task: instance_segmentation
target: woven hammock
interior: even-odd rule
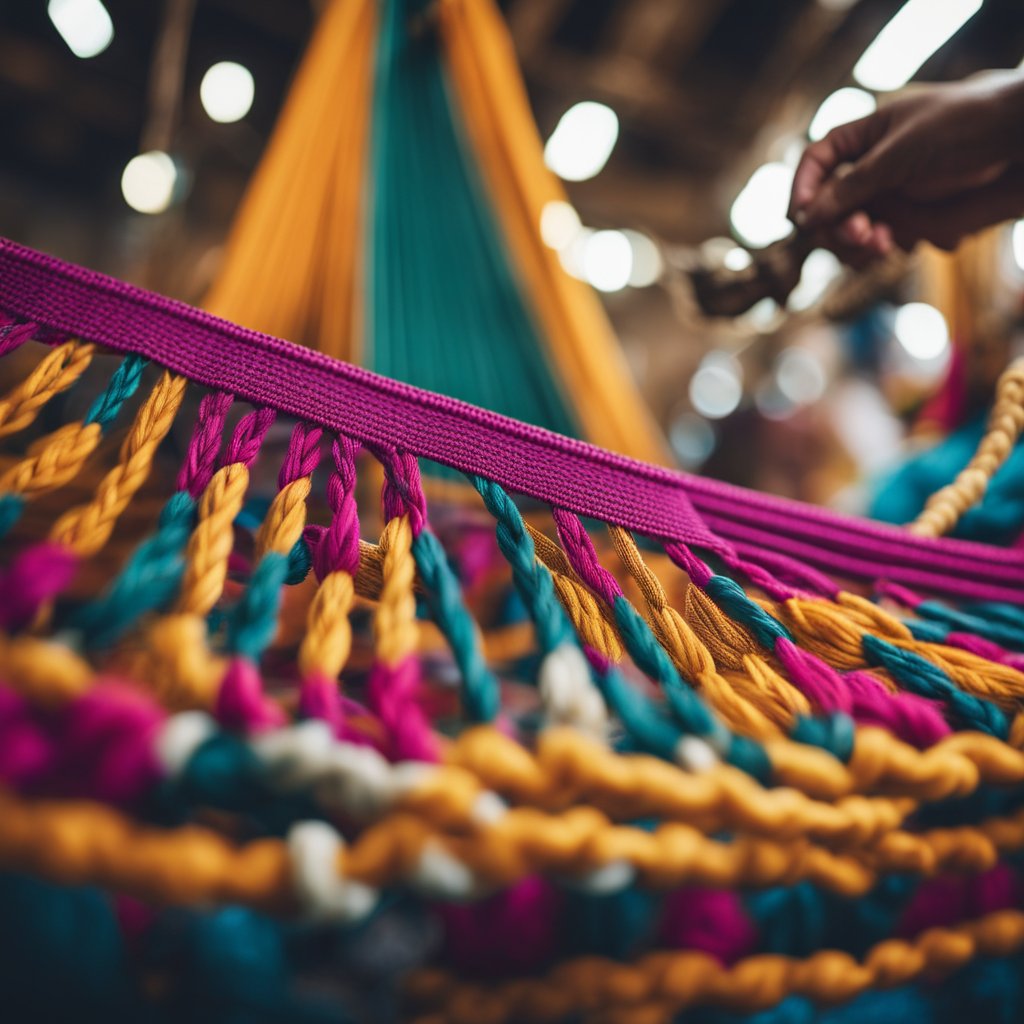
[[[544,164],[543,151],[505,25],[492,0],[332,0],[322,16],[231,231],[222,268],[203,306],[220,317],[289,339],[388,376],[648,461],[670,462],[664,439],[636,387],[600,303],[588,286],[566,274],[555,251],[541,241],[539,226],[546,203],[565,200],[564,189]]]
[[[0,480],[4,583],[0,590],[0,973],[11,1018],[278,1020],[412,1019],[423,1024],[538,1021],[796,1021],[1020,1019],[1024,824],[1024,552],[937,538],[978,497],[1024,424],[1020,370],[1008,373],[977,459],[908,532],[654,467],[366,371],[5,241],[0,246],[0,352],[31,367],[0,403],[8,455]],[[509,664],[485,657],[466,591],[432,527],[419,478],[418,458],[464,473],[487,507],[498,551],[534,633],[534,657]],[[359,997],[375,935],[398,923],[437,940],[392,964],[403,1000],[362,1012]],[[255,530],[241,516],[256,460],[276,418],[294,421],[274,495]],[[383,533],[364,540],[353,495],[358,451],[383,466]],[[109,576],[84,593],[78,583],[117,538],[146,488],[161,504]],[[158,472],[176,415],[188,391],[204,392],[176,477]],[[62,426],[58,411],[109,354],[118,356],[110,376]],[[511,495],[549,504],[558,537],[529,529]],[[600,563],[580,517],[610,538],[618,573]],[[444,636],[451,657],[420,657],[419,635],[429,628]],[[353,645],[369,633],[374,654],[368,667],[352,667]],[[290,637],[281,624],[303,592],[304,626]],[[653,551],[675,563],[671,581],[648,568]],[[92,476],[114,435],[122,444],[103,475]],[[81,501],[56,500],[95,478]]]

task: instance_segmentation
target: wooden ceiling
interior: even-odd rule
[[[692,243],[727,230],[727,207],[751,170],[788,137],[798,139],[820,99],[846,81],[857,57],[898,6],[898,0],[503,0],[541,130],[546,136],[566,107],[583,98],[607,101],[621,117],[620,141],[601,175],[570,189],[586,223],[646,228],[673,242]],[[105,0],[115,25],[114,44],[94,60],[78,61],[57,37],[40,0],[0,6],[0,232],[121,273],[146,230],[124,205],[119,192],[120,169],[140,147],[150,112],[150,73],[165,4]],[[267,137],[320,5],[296,0],[196,0],[175,133],[175,148],[190,170],[193,185],[178,228],[208,242],[220,238]],[[925,66],[923,77],[953,78],[987,66],[1014,66],[1024,54],[1024,19],[1019,0],[988,0],[972,22]],[[200,109],[197,85],[206,66],[223,59],[237,59],[253,69],[257,87],[256,105],[243,123],[228,126],[211,124]]]

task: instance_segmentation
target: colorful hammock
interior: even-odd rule
[[[301,343],[388,376],[648,461],[671,461],[661,433],[636,387],[600,303],[588,286],[569,276],[539,233],[545,204],[566,199],[560,183],[545,167],[542,148],[504,22],[492,1],[333,0],[323,14],[232,229],[222,270],[203,305],[218,316]]]
[[[412,1019],[426,1024],[531,1021],[798,1021],[1020,1019],[1024,824],[1024,552],[936,538],[975,499],[1024,424],[1019,370],[1008,376],[980,462],[932,504],[913,533],[659,469],[368,372],[7,242],[0,243],[0,352],[41,353],[28,375],[0,401],[0,437],[24,436],[0,475],[0,527],[7,555],[0,597],[0,975],[11,1018],[277,1020]],[[418,473],[419,457],[465,472],[492,517],[497,546],[534,628],[536,658],[516,664],[488,663],[456,573],[431,527]],[[93,592],[80,595],[74,581],[98,561],[144,486],[162,494],[163,506],[127,558]],[[240,519],[254,464],[276,417],[295,418],[276,493],[255,532]],[[360,449],[383,466],[383,532],[375,544],[362,538],[353,493]],[[187,390],[207,389],[175,480],[149,479]],[[81,417],[54,428],[51,413],[105,349],[123,357]],[[85,500],[44,518],[46,494],[73,489],[129,415],[119,454]],[[387,959],[403,978],[401,1007],[360,1004],[359,979]],[[300,637],[282,637],[278,622],[307,577],[315,579]],[[511,493],[550,504],[558,541],[526,526]],[[581,516],[609,536],[628,588],[599,562]],[[417,637],[430,622],[448,640],[451,661],[420,660]],[[354,640],[371,628],[376,659],[366,672],[348,666]],[[644,558],[660,550],[679,568],[670,581],[657,578]],[[397,958],[395,936],[434,936]],[[881,594],[898,615],[834,580]]]

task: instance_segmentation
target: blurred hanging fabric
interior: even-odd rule
[[[544,164],[543,150],[506,28],[492,0],[333,0],[322,15],[273,134],[245,196],[229,237],[224,264],[204,304],[210,312],[420,386],[647,461],[670,462],[664,439],[636,387],[600,302],[588,285],[570,276],[540,236],[540,215],[547,202],[566,199],[560,183]]]

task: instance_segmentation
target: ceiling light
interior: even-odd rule
[[[874,96],[865,90],[853,87],[844,87],[832,93],[821,103],[808,128],[808,136],[813,142],[823,138],[834,128],[869,115],[877,109],[877,102]]]
[[[546,245],[557,251],[561,251],[571,244],[579,233],[581,226],[580,219],[575,209],[567,202],[560,200],[547,202],[542,210],[540,220],[540,230],[542,239]]]
[[[154,150],[136,156],[129,161],[122,174],[121,185],[125,202],[139,213],[157,214],[166,210],[172,201],[177,180],[177,170],[173,159],[165,152]]]
[[[101,0],[49,0],[47,11],[49,18],[68,47],[77,57],[85,59],[96,56],[104,51],[113,39],[114,31],[110,16]]]
[[[1013,224],[1011,235],[1013,256],[1017,265],[1020,270],[1024,271],[1024,220],[1019,220]]]
[[[251,109],[254,98],[254,80],[250,71],[242,65],[234,62],[224,61],[212,65],[203,76],[200,87],[200,98],[205,111],[212,120],[221,123],[232,123],[241,120]]]
[[[629,240],[623,232],[615,230],[595,231],[587,240],[582,255],[582,268],[585,279],[594,287],[603,292],[613,292],[621,290],[628,284],[633,267],[633,251]]]
[[[651,238],[637,231],[627,230],[622,232],[629,242],[632,253],[632,265],[627,284],[633,287],[646,287],[655,283],[660,277],[663,270],[663,262],[660,249]]]
[[[857,82],[866,88],[878,91],[887,91],[900,88],[908,82],[926,61],[954,35],[982,6],[984,0],[908,0],[880,32],[854,67],[853,76]]]
[[[611,108],[601,103],[586,101],[574,105],[563,115],[547,143],[544,150],[545,162],[552,171],[564,180],[581,181],[594,177],[605,165],[618,138],[619,124],[617,116]]]
[[[762,165],[755,171],[734,202],[730,212],[732,226],[741,239],[751,246],[760,247],[766,246],[787,236],[793,228],[786,217],[794,171],[779,161]]]

